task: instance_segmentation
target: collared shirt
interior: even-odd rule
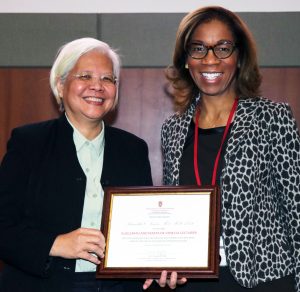
[[[87,228],[100,229],[101,221],[104,192],[100,182],[103,165],[104,143],[105,145],[104,134],[104,124],[102,121],[102,130],[96,138],[92,140],[86,139],[74,126],[67,117],[68,121],[74,130],[73,135],[73,139],[76,149],[78,159],[82,169],[86,176],[86,186],[82,218],[81,227]],[[96,265],[86,260],[76,260],[76,265],[75,272],[91,272],[96,271]]]

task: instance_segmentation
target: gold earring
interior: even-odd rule
[[[185,65],[185,69],[188,69],[189,67],[187,63]]]

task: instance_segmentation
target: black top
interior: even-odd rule
[[[198,161],[199,175],[203,186],[204,185],[211,185],[214,165],[216,157],[220,147],[224,131],[226,127],[225,126],[221,127],[204,129],[199,128],[198,137]],[[195,124],[193,119],[189,127],[189,128],[184,147],[180,165],[179,184],[182,185],[195,185],[197,184],[194,172],[194,167],[193,163],[194,159],[194,138]],[[220,177],[224,162],[224,155],[228,138],[229,138],[232,125],[231,124],[225,141],[223,145],[219,163],[217,173],[217,177],[216,181],[219,186],[220,183]]]

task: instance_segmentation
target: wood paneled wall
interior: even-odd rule
[[[166,82],[164,76],[164,70],[160,68],[125,68],[122,72],[120,88],[120,99],[118,109],[108,117],[107,121],[115,126],[129,131],[145,139],[148,143],[154,183],[160,186],[162,173],[162,160],[160,146],[160,128],[163,122],[173,111],[172,99],[165,93]],[[49,75],[49,69],[17,68],[0,69],[0,161],[5,152],[7,142],[12,128],[24,124],[53,118],[59,115],[54,99],[51,95],[48,79]],[[288,102],[292,108],[298,124],[300,126],[300,100],[298,96],[300,92],[300,68],[262,68],[263,77],[262,94],[274,100]]]

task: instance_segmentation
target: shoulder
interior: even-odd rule
[[[178,132],[178,129],[181,128],[182,122],[184,121],[183,117],[184,116],[179,113],[175,113],[166,119],[162,125],[161,130],[161,135],[162,139],[166,138],[172,135],[172,133]]]
[[[258,119],[259,118],[265,120],[270,120],[277,119],[279,114],[287,116],[292,116],[292,114],[290,106],[288,103],[275,101],[269,99],[264,97],[254,97],[256,98],[241,99],[239,103],[240,107],[239,110],[241,111],[250,109],[254,111]]]
[[[182,120],[182,115],[178,114],[180,113],[176,113],[172,115],[167,118],[166,119],[163,124],[162,126],[163,130],[165,128],[169,128],[169,127],[174,125],[178,123]]]
[[[125,130],[110,126],[106,125],[105,126],[105,139],[112,142],[117,142],[123,147],[127,145],[129,146],[140,145],[146,145],[146,142],[141,138]]]
[[[289,131],[297,131],[296,121],[293,115],[291,108],[289,104],[285,102],[281,102],[273,101],[267,98],[263,97],[258,97],[256,98],[242,99],[240,102],[240,108],[238,109],[238,113],[240,116],[246,115],[244,117],[251,115],[253,119],[257,124],[266,129],[270,129],[274,131],[279,131],[281,128],[280,132],[285,131],[289,128]]]
[[[33,157],[38,157],[44,150],[49,143],[49,137],[51,137],[51,134],[57,123],[57,120],[51,120],[43,122],[29,124],[17,127],[12,130],[11,135],[7,143],[6,153],[3,160],[7,159],[11,159],[14,161],[19,159],[23,165],[29,162],[33,161]]]
[[[242,107],[254,107],[256,110],[263,111],[261,110],[270,111],[285,109],[289,109],[290,108],[288,104],[289,103],[274,101],[262,96],[259,96],[259,97],[243,99],[243,97],[239,102]]]
[[[172,115],[165,120],[162,126],[161,131],[161,135],[162,139],[172,136],[182,135],[185,136],[188,128],[191,122],[192,116],[193,118],[194,108],[193,108],[183,113],[178,112]]]
[[[48,136],[50,132],[57,128],[59,119],[52,119],[54,120],[42,121],[44,122],[33,123],[17,127],[12,130],[11,137],[12,138],[22,139],[22,140],[26,141],[26,140],[34,142],[36,144],[40,141],[44,140]]]
[[[183,113],[179,112],[177,112],[168,117],[164,122],[162,126],[162,131],[171,130],[175,128],[178,130],[178,127],[184,127],[188,124],[189,124],[194,113],[195,108],[195,104],[191,104],[188,109],[184,112]]]
[[[50,129],[54,127],[58,120],[57,119],[53,119],[53,120],[42,121],[42,122],[28,124],[17,127],[13,129],[13,132],[21,133],[27,135],[36,135],[37,133],[41,133],[41,134]]]
[[[195,111],[196,105],[200,98],[200,95],[194,98],[192,102],[184,112],[177,112],[168,117],[164,122],[162,126],[162,133],[168,132],[169,131],[173,132],[173,130],[177,130],[187,128],[190,123]]]

